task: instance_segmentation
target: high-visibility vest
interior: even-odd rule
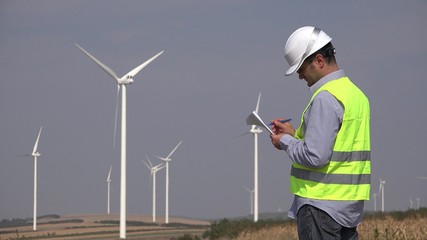
[[[304,121],[304,114],[317,94],[321,91],[327,91],[333,95],[343,106],[344,110],[342,124],[338,132],[334,143],[333,150],[329,163],[320,168],[311,168],[295,163],[292,164],[290,183],[290,191],[296,195],[307,198],[325,200],[369,200],[370,190],[370,175],[371,171],[370,160],[370,111],[369,102],[367,98],[360,89],[351,82],[346,76],[339,79],[333,80],[325,84],[314,93],[310,101],[302,115],[300,127],[297,129],[294,137],[298,139],[304,139],[304,134],[302,128]]]

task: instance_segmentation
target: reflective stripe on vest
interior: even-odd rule
[[[299,179],[302,179],[314,182],[329,184],[329,183],[336,184],[370,184],[370,174],[329,174],[320,172],[316,172],[304,169],[296,168],[291,168],[291,175]]]
[[[304,115],[316,95],[321,91],[325,90],[329,92],[343,105],[344,109],[343,121],[335,141],[332,154],[329,163],[320,168],[309,168],[296,163],[292,164],[290,184],[290,188],[291,192],[297,195],[308,198],[330,200],[369,200],[371,164],[370,163],[370,139],[369,122],[370,112],[368,98],[346,77],[328,82],[315,92],[302,115],[301,125],[296,131],[295,138],[304,140],[303,124],[304,126]]]

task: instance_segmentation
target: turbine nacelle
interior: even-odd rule
[[[123,85],[132,84],[134,81],[133,76],[129,75],[125,76],[121,77],[123,78],[117,80],[117,82],[119,85]]]
[[[169,162],[171,161],[171,158],[167,158],[156,156],[156,158],[157,158],[164,161]]]
[[[160,164],[155,166],[153,168],[152,166],[151,173],[152,175],[156,173],[158,171],[165,167],[165,165],[164,164]]]
[[[257,134],[262,133],[262,129],[257,127],[255,126],[257,125],[252,125],[252,129],[251,127],[250,133],[255,134]]]
[[[40,157],[41,155],[41,153],[37,152],[33,153],[32,152],[31,156],[36,157]]]
[[[157,158],[164,161],[169,162],[171,161],[171,157],[172,155],[180,145],[182,142],[181,140],[169,154],[167,157],[162,157],[156,156]]]

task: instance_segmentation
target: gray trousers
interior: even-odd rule
[[[352,228],[348,228],[344,227],[339,224],[325,212],[313,206],[309,205],[303,205],[299,210],[297,214],[297,224],[299,240],[358,240],[358,235],[356,227]]]

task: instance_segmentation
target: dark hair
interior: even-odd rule
[[[317,54],[321,54],[326,60],[327,58],[328,65],[332,60],[335,61],[335,56],[334,56],[336,52],[331,42],[329,42],[329,43],[305,59],[305,61],[310,62],[312,62]]]

